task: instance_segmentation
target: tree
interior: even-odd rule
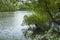
[[[0,0],[0,11],[12,11],[17,10],[19,5],[17,4],[18,2],[18,0]]]
[[[25,24],[30,26],[30,25],[35,25],[36,28],[33,28],[32,32],[33,31],[33,34],[35,34],[35,37],[37,34],[40,34],[42,32],[42,34],[45,34],[46,31],[48,31],[51,28],[52,23],[55,23],[57,24],[60,25],[60,22],[57,21],[57,19],[60,19],[56,17],[56,14],[58,14],[59,8],[57,4],[59,0],[37,0],[36,2],[35,0],[31,1],[31,3],[28,4],[26,3],[27,6],[29,6],[34,13],[33,14],[29,16],[25,16],[24,22]],[[57,15],[58,16],[58,15]],[[48,32],[47,33],[48,33]]]

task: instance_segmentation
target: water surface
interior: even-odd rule
[[[21,26],[23,19],[24,15],[26,15],[30,12],[24,11],[18,11],[14,12],[0,12],[0,40],[26,40],[26,39],[23,34],[22,30],[23,28],[27,28],[27,26]]]

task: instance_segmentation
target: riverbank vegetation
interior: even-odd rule
[[[0,11],[12,11],[17,10],[18,5],[16,3],[18,2],[15,0],[0,0]]]
[[[29,8],[25,5],[23,4],[26,4],[22,2],[24,1],[18,0],[0,0],[0,12],[12,11],[17,11],[21,10],[19,11],[24,10],[28,9]]]
[[[29,27],[26,32],[25,35],[26,37],[30,39],[31,37],[31,40],[56,40],[60,40],[60,36],[57,35],[60,35],[60,27],[59,29],[60,21],[60,15],[59,17],[60,13],[59,14],[60,10],[60,5],[59,0],[32,0],[34,1],[30,0],[32,1],[28,4],[27,2],[26,5],[26,6],[30,7],[31,11],[35,12],[33,14],[28,16],[29,15],[25,15],[24,19],[25,17],[24,22],[26,25],[29,25]],[[35,39],[35,38],[36,38],[37,39]]]

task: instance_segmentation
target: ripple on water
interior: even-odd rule
[[[11,14],[11,13],[10,14],[7,13],[8,15],[6,16],[6,14],[5,13],[3,13],[5,18],[2,17],[2,18],[0,18],[0,40],[5,40],[6,39],[6,40],[14,40],[17,39],[17,40],[26,40],[22,32],[22,29],[27,27],[26,26],[21,26],[22,20],[23,20],[24,15],[26,15],[28,13],[24,11],[23,13],[21,10],[20,12],[19,11],[14,13],[14,14]],[[8,18],[7,16],[9,16]],[[13,15],[11,16],[11,15]],[[25,13],[26,13],[26,14]],[[10,16],[9,15],[10,15]],[[6,17],[5,16],[6,16]]]

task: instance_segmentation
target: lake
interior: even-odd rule
[[[17,11],[15,12],[0,12],[0,40],[27,40],[24,36],[23,31],[22,33],[22,29],[26,29],[27,27],[28,26],[23,26],[21,25],[24,18],[24,15],[26,15],[30,13],[31,12],[23,11]]]

